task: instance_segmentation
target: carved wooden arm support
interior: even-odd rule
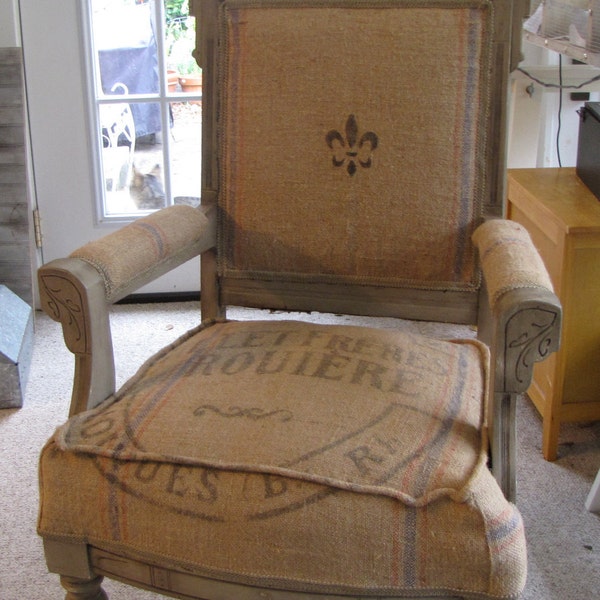
[[[543,262],[525,229],[516,223],[500,219],[486,222],[475,233],[473,239],[479,250],[484,280],[480,303],[478,335],[491,349],[490,409],[488,415],[493,472],[508,499],[514,500],[516,493],[516,465],[515,455],[516,441],[515,416],[517,395],[527,390],[531,382],[534,364],[546,358],[559,347],[561,324],[561,308],[559,300],[553,292],[551,282]]]
[[[185,206],[175,206],[154,213],[75,251],[69,258],[54,260],[40,268],[38,273],[41,307],[53,319],[61,323],[66,345],[75,356],[75,371],[70,414],[75,414],[99,404],[115,391],[114,363],[108,311],[110,305],[136,289],[215,245],[215,228],[212,219],[201,210]]]
[[[519,394],[526,391],[531,381],[535,362],[543,360],[559,348],[561,323],[561,308],[557,297],[549,290],[538,288],[521,288],[508,291],[495,302],[492,312],[487,295],[482,298],[482,314],[488,313],[488,318],[481,318],[479,335],[491,348],[492,373],[490,385],[490,405],[488,413],[488,423],[493,472],[507,498],[514,502],[516,497],[516,401]]]
[[[75,356],[75,369],[70,411],[70,416],[96,405],[115,391],[115,374],[107,304],[103,280],[94,267],[78,259],[68,258],[55,260],[38,269],[38,276],[41,307],[53,320],[61,323],[66,346]]]
[[[495,321],[494,344],[498,350],[495,357],[495,375],[494,389],[510,393],[524,393],[528,388],[532,379],[534,363],[545,359],[560,347],[561,307],[558,299],[551,290],[522,288],[508,292],[497,301],[495,308]]]

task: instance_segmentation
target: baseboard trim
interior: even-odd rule
[[[115,304],[137,304],[160,303],[200,301],[200,293],[196,291],[190,291],[192,292],[145,293],[131,294],[120,300]]]

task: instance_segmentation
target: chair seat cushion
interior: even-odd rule
[[[40,534],[61,539],[76,539],[201,574],[265,586],[333,593],[382,594],[459,592],[514,598],[525,584],[525,546],[521,519],[516,508],[506,501],[486,465],[486,401],[488,356],[485,347],[474,340],[444,341],[388,330],[282,321],[256,322],[221,322],[202,326],[152,358],[122,390],[96,409],[74,417],[57,431],[44,450],[41,466],[42,502],[39,525]]]

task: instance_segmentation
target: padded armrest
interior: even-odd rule
[[[553,286],[545,266],[526,229],[518,223],[505,219],[492,219],[479,226],[473,235],[473,240],[479,251],[481,265],[488,292],[489,302],[493,312],[497,308],[499,298],[508,291],[524,288],[532,288],[543,289],[553,292]]]
[[[494,360],[494,370],[493,385],[495,392],[510,393],[520,393],[526,391],[531,381],[534,363],[544,359],[552,352],[557,350],[560,342],[561,316],[560,302],[554,293],[552,283],[542,259],[525,228],[516,222],[504,219],[493,219],[480,226],[473,235],[473,240],[479,251],[487,298],[480,308],[479,336],[491,347]]]
[[[108,310],[108,306],[136,289],[215,245],[216,230],[212,214],[203,209],[180,205],[158,211],[96,241],[91,242],[72,253],[69,258],[51,261],[38,270],[41,308],[53,319],[61,323],[66,344],[75,357],[75,370],[70,415],[95,406],[113,393],[115,388],[114,365]]]
[[[107,302],[115,302],[153,279],[213,246],[216,238],[214,225],[202,209],[181,205],[169,207],[137,220],[115,232],[87,244],[71,253],[70,257],[80,259],[93,266],[103,279]]]

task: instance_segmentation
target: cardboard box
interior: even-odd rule
[[[588,102],[579,110],[580,120],[576,168],[576,172],[579,177],[594,194],[600,200],[600,102]]]

